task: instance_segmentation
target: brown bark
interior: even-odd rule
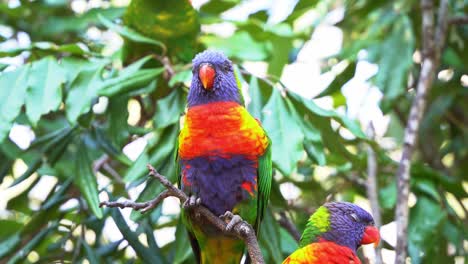
[[[444,42],[447,26],[448,0],[441,0],[438,13],[438,20],[437,27],[434,29],[434,4],[432,0],[421,0],[422,18],[423,60],[420,74],[416,89],[416,95],[411,106],[409,117],[405,130],[403,150],[397,173],[398,196],[395,217],[397,225],[397,236],[396,255],[395,264],[402,264],[406,263],[408,234],[407,233],[409,210],[408,203],[408,199],[410,191],[410,170],[411,158],[414,151],[420,124],[426,107],[426,99],[432,85],[439,63],[440,55]]]
[[[379,230],[382,225],[378,195],[378,171],[376,154],[370,145],[367,148],[367,194],[370,204],[372,213],[374,220],[375,225]],[[381,245],[379,244],[375,249],[375,264],[382,264],[383,262],[381,251]],[[371,121],[367,130],[367,134],[370,140],[375,138],[375,130]]]

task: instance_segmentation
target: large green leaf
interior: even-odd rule
[[[424,260],[430,261],[425,256],[441,238],[441,229],[446,218],[447,217],[445,212],[438,203],[433,200],[423,196],[420,196],[414,208],[411,209],[410,222],[408,229],[409,239],[409,243],[408,252],[412,259],[412,263],[424,263]]]
[[[251,99],[250,103],[248,104],[247,108],[249,112],[254,118],[261,119],[263,114],[262,115],[262,110],[267,103],[272,93],[272,87],[266,85],[259,82],[258,78],[252,75],[249,84],[249,95]]]
[[[30,240],[28,241],[26,245],[13,256],[7,263],[10,264],[18,263],[19,262],[26,258],[29,253],[43,241],[45,237],[55,229],[58,227],[58,221],[55,221],[51,224],[47,227],[48,228],[43,229]]]
[[[173,263],[175,264],[184,263],[185,260],[189,258],[192,253],[192,250],[190,245],[190,241],[188,235],[187,230],[183,223],[181,219],[179,219],[176,229],[174,248],[173,247],[175,257],[174,258]]]
[[[337,75],[330,85],[323,91],[318,95],[314,98],[319,98],[325,96],[332,95],[340,91],[340,90],[343,86],[345,84],[354,76],[356,68],[356,63],[354,62],[349,63],[346,67],[341,73]]]
[[[115,208],[111,209],[111,213],[112,217],[123,236],[128,242],[130,246],[134,249],[138,257],[146,263],[164,263],[162,259],[147,248],[141,244],[136,233],[132,232],[119,210],[119,209]]]
[[[239,32],[228,38],[224,39],[214,36],[202,36],[200,40],[206,45],[211,48],[219,50],[225,53],[229,57],[234,57],[238,58],[242,60],[249,60],[256,61],[263,60],[267,58],[269,54],[267,46],[265,43],[257,42],[246,32]]]
[[[5,239],[3,237],[2,240],[0,243],[0,258],[2,258],[11,252],[16,246],[20,244],[21,240],[21,238],[19,232],[18,232]]]
[[[10,72],[4,72],[0,74],[0,142],[3,142],[10,130],[14,121],[20,112],[21,108],[24,103],[27,89],[28,76],[31,66],[27,65]]]
[[[281,253],[281,246],[280,227],[277,221],[275,221],[274,217],[271,210],[267,210],[261,223],[260,240],[261,243],[268,252],[267,257],[269,257],[268,263],[281,263],[284,259]]]
[[[112,96],[121,94],[129,92],[147,85],[151,83],[159,75],[164,72],[164,68],[157,68],[153,69],[145,69],[134,72],[128,71],[122,71],[121,75],[114,78],[105,80],[99,88],[100,91],[99,94],[105,96]]]
[[[186,102],[185,94],[182,89],[174,89],[169,95],[162,99],[159,99],[156,104],[156,109],[155,114],[153,118],[155,126],[155,128],[162,128],[180,121],[180,117],[184,110]]]
[[[92,66],[88,67],[79,72],[76,77],[71,84],[70,90],[67,97],[65,102],[66,108],[66,114],[69,121],[73,123],[77,121],[79,116],[89,111],[91,107],[93,99],[94,101],[98,94],[98,89],[100,88],[102,81],[102,73],[105,63],[99,62]]]
[[[34,126],[36,125],[42,115],[58,109],[62,101],[62,86],[65,82],[65,74],[63,70],[54,58],[50,57],[47,57],[32,64],[31,69],[29,73],[28,86],[26,97],[26,113],[29,119]]]
[[[132,40],[132,41],[150,44],[156,45],[165,48],[165,45],[161,42],[157,40],[144,36],[132,29],[128,27],[114,24],[109,20],[104,17],[105,16],[98,15],[99,19],[105,26],[114,31],[127,38]]]
[[[386,111],[396,98],[405,92],[407,85],[407,80],[410,68],[414,62],[412,58],[415,46],[414,33],[412,30],[411,21],[407,16],[403,16],[395,22],[389,35],[379,47],[379,70],[376,77],[376,84],[384,93],[384,97],[382,103],[383,110]]]
[[[311,115],[322,117],[332,118],[336,121],[340,123],[345,127],[357,137],[362,139],[366,139],[366,135],[364,133],[357,122],[352,120],[345,116],[340,114],[335,111],[323,109],[313,102],[313,100],[308,100],[288,90],[288,95],[296,107],[304,107],[307,109],[307,113]]]
[[[272,159],[275,166],[285,175],[290,175],[296,167],[299,160],[303,155],[303,144],[304,136],[301,131],[297,120],[291,117],[295,115],[295,111],[292,107],[290,100],[286,97],[282,97],[280,92],[274,89],[272,96],[263,110],[264,117],[263,126],[267,132],[272,142]]]
[[[76,155],[75,168],[76,175],[74,177],[75,184],[76,184],[85,198],[89,207],[96,217],[101,218],[103,217],[103,212],[99,205],[99,201],[96,177],[93,172],[91,167],[92,163],[89,157],[88,151],[84,142],[80,142]]]
[[[82,43],[74,43],[70,44],[58,45],[52,42],[34,42],[28,46],[16,47],[11,49],[7,49],[0,51],[0,56],[16,56],[26,51],[33,52],[37,52],[39,51],[52,54],[61,53],[65,53],[84,56],[85,55],[93,55],[98,56],[98,54],[94,54]]]
[[[54,16],[49,16],[46,20],[41,23],[39,29],[39,33],[50,36],[63,34],[66,32],[81,32],[87,29],[90,24],[98,24],[103,23],[100,17],[103,17],[111,20],[116,18],[121,17],[125,10],[125,8],[93,8],[86,12],[80,15]]]

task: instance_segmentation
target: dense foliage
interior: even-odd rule
[[[176,213],[167,213],[160,207],[145,215],[133,211],[128,222],[119,209],[99,209],[99,200],[130,198],[129,193],[137,193],[137,201],[147,201],[162,191],[163,187],[146,177],[146,164],[150,163],[175,182],[173,152],[191,76],[190,61],[196,53],[208,47],[223,50],[236,64],[240,81],[248,90],[248,111],[261,121],[273,141],[273,158],[275,174],[269,211],[265,218],[260,243],[267,263],[279,263],[297,247],[297,242],[279,223],[279,217],[288,216],[301,231],[311,211],[324,202],[329,194],[335,199],[355,201],[366,197],[367,156],[366,147],[371,145],[377,155],[379,196],[383,225],[393,221],[397,193],[395,175],[402,143],[402,134],[420,70],[421,28],[421,11],[418,1],[317,1],[311,0],[291,1],[292,12],[279,23],[268,23],[270,10],[261,10],[249,15],[245,21],[226,20],[221,13],[244,3],[235,0],[211,1],[196,11],[188,1],[135,0],[127,6],[118,6],[112,1],[102,1],[95,7],[85,1],[49,0],[0,1],[0,198],[7,208],[0,207],[0,259],[10,263],[33,262],[50,263],[55,260],[86,261],[93,263],[193,263],[194,259],[186,235]],[[450,24],[436,80],[428,100],[428,106],[422,125],[416,154],[411,166],[412,199],[409,232],[409,255],[414,263],[445,263],[465,254],[467,214],[468,126],[467,25]],[[338,11],[345,12],[335,26],[342,30],[344,39],[341,51],[322,62],[322,71],[336,74],[335,78],[318,97],[330,97],[336,109],[346,110],[347,104],[341,88],[354,77],[359,62],[364,61],[378,65],[378,71],[368,81],[384,93],[379,107],[391,120],[384,138],[368,139],[359,124],[340,112],[326,109],[292,91],[279,80],[285,66],[296,61],[297,54],[310,39],[312,33],[329,14]],[[20,125],[30,127],[36,138],[22,149],[12,140],[15,136],[12,127]],[[236,28],[231,36],[219,36],[201,28],[226,22]],[[129,143],[147,140],[142,153],[133,161],[122,152]],[[267,63],[267,76],[255,76],[245,69],[244,63],[253,61]],[[159,247],[155,233],[175,226],[175,239]],[[468,7],[461,1],[450,1],[450,16],[465,15]],[[285,199],[279,187],[295,185],[301,192],[297,199]],[[123,238],[115,241],[102,228],[114,221]],[[31,197],[30,192],[37,186],[44,189],[44,200]],[[316,18],[305,27],[296,25],[312,12]],[[393,246],[384,241],[383,247],[392,251]]]

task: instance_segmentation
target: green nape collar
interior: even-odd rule
[[[329,216],[330,216],[329,212],[327,208],[322,206],[317,209],[315,213],[311,215],[309,219],[305,229],[301,237],[300,243],[299,247],[303,247],[314,242],[318,242],[318,236],[326,232],[330,229],[330,220]]]

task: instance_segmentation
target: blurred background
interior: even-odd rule
[[[260,244],[267,263],[279,263],[297,248],[296,233],[285,227],[290,222],[301,233],[310,214],[328,199],[355,202],[372,213],[382,233],[381,250],[366,246],[358,253],[365,263],[394,263],[396,235],[395,227],[396,173],[401,155],[404,130],[420,73],[422,56],[421,9],[418,1],[386,1],[366,0],[318,1],[314,0],[254,1],[228,0],[217,1],[95,0],[0,0],[0,263],[195,263],[187,237],[179,218],[179,201],[170,197],[153,211],[144,215],[130,210],[104,209],[98,207],[100,201],[123,199],[146,201],[155,197],[164,188],[147,177],[146,163],[150,163],[175,183],[173,154],[175,142],[182,123],[186,97],[191,77],[191,60],[195,54],[207,48],[222,50],[235,64],[249,112],[261,121],[273,141],[274,179],[270,207],[264,221]],[[449,21],[445,43],[419,133],[419,139],[411,165],[408,261],[412,263],[466,263],[468,214],[468,89],[466,1],[449,1]]]

